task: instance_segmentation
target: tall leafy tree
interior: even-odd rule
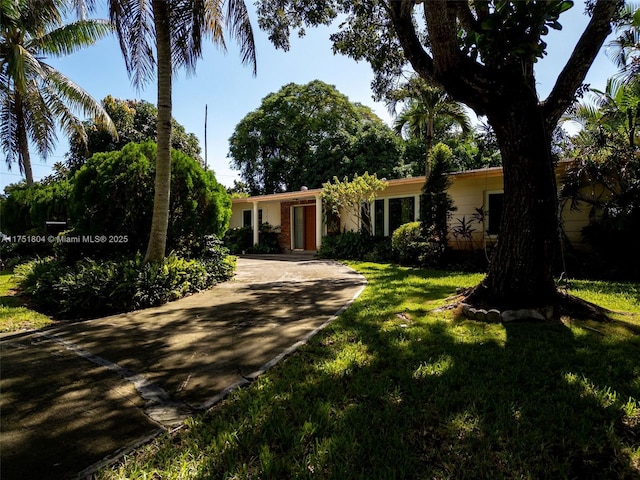
[[[394,125],[397,133],[407,130],[411,136],[417,137],[425,140],[425,174],[428,178],[430,171],[429,156],[434,140],[436,119],[448,120],[459,126],[465,134],[471,130],[471,126],[468,116],[460,103],[454,100],[441,88],[430,86],[419,77],[414,77],[402,88],[391,93],[392,105],[398,100],[408,99],[408,101],[397,117]]]
[[[61,0],[18,0],[0,2],[0,102],[2,106],[0,117],[0,142],[9,168],[16,160],[30,187],[34,183],[29,145],[33,145],[41,156],[45,157],[52,152],[56,141],[56,127],[60,126],[67,136],[75,135],[81,142],[86,143],[86,132],[80,119],[76,116],[77,112],[93,117],[112,135],[116,135],[113,124],[102,106],[70,79],[47,63],[46,58],[67,55],[92,44],[110,33],[111,29],[107,20],[85,19],[65,24],[65,16],[71,13],[68,9],[68,2]]]
[[[66,164],[70,175],[78,169],[95,153],[107,152],[119,150],[129,143],[134,142],[138,143],[149,140],[155,141],[157,137],[156,131],[158,110],[155,105],[144,100],[124,100],[115,98],[109,95],[102,100],[102,104],[116,126],[118,133],[118,138],[114,138],[97,123],[93,120],[84,122],[88,140],[86,146],[76,134],[70,138],[70,149],[67,157]],[[179,150],[197,161],[202,165],[203,161],[200,155],[201,151],[198,138],[192,133],[187,133],[183,125],[172,119],[172,128],[171,145],[173,149]]]
[[[210,39],[221,48],[225,48],[223,31],[225,24],[230,33],[240,44],[242,62],[252,64],[255,75],[256,63],[254,38],[245,3],[240,0],[109,0],[110,15],[116,29],[127,68],[135,85],[140,86],[157,77],[158,112],[157,123],[157,150],[153,213],[150,236],[145,257],[145,261],[158,261],[165,255],[170,203],[171,156],[172,80],[173,70],[184,67],[189,72],[194,72],[197,61],[202,55],[203,39]]]
[[[547,44],[543,39],[550,29],[561,29],[560,16],[574,5],[572,1],[552,0],[509,1],[505,0],[463,1],[431,0],[373,0],[369,2],[346,2],[339,0],[261,0],[259,9],[261,26],[269,30],[271,39],[280,47],[288,49],[290,29],[326,23],[341,14],[344,18],[340,30],[332,36],[335,51],[370,61],[376,75],[373,86],[379,96],[392,89],[409,64],[417,74],[431,84],[439,85],[456,100],[472,108],[478,116],[485,116],[495,132],[500,149],[504,171],[504,204],[499,241],[494,251],[486,277],[467,298],[470,302],[504,308],[555,304],[559,298],[553,276],[553,256],[558,238],[557,199],[551,138],[559,119],[571,104],[593,61],[611,30],[611,24],[623,2],[607,0],[595,0],[587,3],[588,23],[567,62],[562,68],[548,97],[541,101],[536,90],[534,66],[546,53]]]
[[[251,193],[255,195],[297,189],[304,185],[310,188],[320,188],[323,183],[335,176],[340,178],[370,171],[381,177],[391,178],[394,174],[394,169],[401,160],[401,145],[391,129],[366,106],[352,102],[334,87],[316,79],[306,85],[288,84],[263,99],[259,108],[246,115],[236,127],[230,141],[230,156],[234,167],[239,170]]]

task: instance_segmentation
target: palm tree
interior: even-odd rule
[[[117,32],[127,69],[135,85],[140,86],[152,79],[157,70],[157,105],[158,109],[156,175],[155,179],[154,206],[151,231],[145,259],[148,262],[161,260],[165,255],[170,199],[171,160],[170,153],[172,106],[172,71],[184,66],[188,72],[193,72],[197,61],[202,55],[202,39],[210,37],[214,43],[224,49],[223,23],[240,44],[243,63],[252,63],[254,75],[256,70],[255,44],[246,6],[242,0],[169,0],[109,0],[110,15]],[[225,14],[223,10],[225,2],[227,8]]]
[[[582,101],[577,103],[562,117],[560,121],[573,121],[579,123],[583,128],[577,139],[578,143],[592,143],[601,145],[608,138],[626,139],[630,148],[634,148],[640,139],[640,81],[637,77],[628,83],[624,83],[624,79],[617,76],[608,80],[604,91],[591,89],[588,96]]]
[[[429,156],[433,143],[435,128],[435,122],[439,119],[451,121],[459,125],[464,133],[471,131],[471,125],[468,117],[462,105],[454,100],[442,89],[428,85],[422,80],[415,78],[409,81],[406,86],[398,90],[392,94],[392,99],[389,103],[390,109],[395,110],[396,101],[408,99],[407,103],[395,120],[395,130],[399,134],[408,129],[409,135],[424,139],[426,144],[426,161],[425,174],[428,178],[430,171]]]
[[[45,157],[52,152],[56,139],[56,126],[60,126],[66,135],[75,134],[86,143],[86,135],[83,125],[73,112],[80,111],[94,118],[115,136],[115,128],[100,103],[63,74],[44,61],[46,56],[61,56],[70,54],[83,47],[91,45],[111,32],[110,24],[105,20],[81,20],[64,25],[63,19],[67,13],[65,0],[1,0],[0,5],[0,102],[2,106],[0,117],[0,142],[9,168],[17,160],[20,170],[25,176],[27,185],[34,184],[29,147],[30,141],[41,156]]]
[[[620,70],[618,75],[627,83],[634,83],[640,74],[640,6],[637,5],[627,4],[620,13],[620,20],[618,30],[619,35],[607,45],[607,54]]]

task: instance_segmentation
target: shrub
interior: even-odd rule
[[[266,222],[259,225],[259,241],[258,245],[253,245],[249,250],[250,253],[265,253],[263,254],[281,253],[281,248],[279,242],[279,233],[280,235],[279,227],[275,227]]]
[[[67,205],[71,187],[69,182],[65,180],[46,184],[36,183],[31,187],[27,187],[26,183],[13,184],[5,188],[6,196],[0,196],[0,214],[2,233],[6,235],[33,235],[44,238],[53,232],[47,232],[46,221],[67,221]],[[52,244],[46,241],[38,242],[16,242],[2,241],[0,247],[1,258],[8,259],[12,262],[17,260],[52,255]]]
[[[19,286],[29,297],[33,307],[57,318],[88,318],[155,306],[210,287],[220,281],[230,278],[233,271],[233,262],[230,258],[219,261],[217,270],[209,268],[216,262],[184,259],[171,254],[161,262],[145,263],[139,253],[135,258],[97,262],[88,258],[69,266],[55,259],[36,260],[16,267],[15,273],[19,280]]]
[[[362,260],[365,256],[373,251],[373,237],[365,233],[359,232],[347,231],[337,235],[324,237],[322,243],[318,252],[318,256],[324,258],[329,258],[357,260]]]
[[[70,196],[69,213],[73,231],[70,235],[90,235],[127,236],[127,242],[113,244],[83,245],[86,254],[91,256],[112,257],[117,254],[131,254],[146,249],[150,229],[153,204],[156,146],[152,141],[139,144],[130,143],[120,151],[96,154],[76,173],[72,180],[73,187]],[[206,171],[194,160],[177,150],[172,150],[171,206],[167,237],[167,249],[185,251],[196,247],[200,237],[211,234],[222,236],[225,232],[231,213],[231,201],[223,186],[217,182],[212,172]]]
[[[0,199],[0,218],[2,218],[2,232],[10,235],[47,234],[45,223],[49,221],[67,221],[67,207],[71,186],[66,179],[48,184],[36,183],[29,188],[24,182],[6,187],[6,197]]]
[[[248,253],[261,254],[281,253],[279,238],[280,233],[279,228],[271,225],[267,222],[260,224],[259,231],[259,244],[253,245],[253,234],[252,227],[244,227],[231,229],[226,232],[224,239],[224,243],[231,253],[236,254]]]
[[[240,227],[227,230],[224,237],[224,244],[232,254],[240,254],[249,250],[252,246],[253,238],[252,231],[252,227]]]
[[[232,277],[235,269],[235,257],[229,255],[229,251],[220,239],[214,235],[207,235],[200,238],[190,249],[190,253],[193,259],[197,260],[205,266],[209,275],[213,276],[216,281],[224,281]]]
[[[395,258],[390,237],[372,237],[372,250],[365,254],[363,260],[371,262],[382,263],[387,263],[394,262]]]
[[[392,234],[392,248],[399,262],[405,265],[417,265],[422,245],[424,242],[422,235],[420,222],[411,222],[402,225],[395,230]]]
[[[593,220],[582,229],[582,235],[585,240],[592,247],[592,251],[588,253],[582,253],[583,261],[588,265],[587,273],[590,277],[617,280],[639,281],[640,277],[640,256],[637,251],[637,243],[640,236],[640,207],[636,207],[632,210],[616,216],[604,216],[600,219]]]
[[[411,222],[402,225],[395,230],[392,235],[392,248],[400,264],[407,265],[436,267],[441,261],[445,249],[441,242],[434,240],[432,236],[424,236],[421,222]]]
[[[438,241],[445,249],[447,245],[448,222],[456,208],[452,199],[448,192],[451,182],[448,173],[453,156],[449,147],[442,143],[437,143],[429,153],[429,160],[431,167],[431,172],[425,183],[421,197],[422,225],[425,235],[431,237],[430,241]]]

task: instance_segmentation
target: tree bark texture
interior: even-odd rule
[[[153,214],[149,241],[145,258],[146,262],[160,261],[164,258],[166,248],[170,203],[171,165],[171,127],[172,105],[172,75],[171,36],[168,5],[167,0],[152,0],[156,37],[158,85],[157,150]]]
[[[559,237],[557,193],[554,164],[550,154],[550,134],[545,128],[546,123],[534,93],[525,86],[502,95],[503,107],[489,115],[489,120],[495,131],[500,146],[504,176],[504,201],[498,240],[491,259],[487,276],[475,289],[469,300],[492,307],[505,308],[516,308],[542,306],[554,303],[557,298],[553,272],[553,259]]]
[[[601,0],[595,2],[590,22],[546,101],[540,102],[536,94],[532,58],[505,61],[490,58],[484,63],[477,62],[461,49],[458,36],[458,27],[470,29],[482,35],[480,24],[472,15],[469,2],[440,0],[425,0],[418,6],[413,0],[401,0],[388,2],[389,11],[398,37],[406,57],[417,73],[428,81],[440,85],[455,99],[469,106],[479,115],[486,115],[496,134],[502,157],[504,172],[504,202],[498,242],[491,259],[487,276],[473,291],[468,300],[474,303],[501,308],[531,307],[548,305],[558,299],[552,271],[554,246],[558,237],[557,194],[550,144],[551,134],[561,115],[574,100],[574,96],[610,30],[610,21],[619,5],[617,1]],[[415,7],[423,10],[429,36],[429,52],[424,48],[416,31],[412,12]]]

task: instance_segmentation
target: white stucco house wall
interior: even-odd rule
[[[321,201],[321,189],[303,189],[299,191],[233,199],[230,228],[252,227],[254,244],[258,243],[258,230],[255,226],[266,222],[275,227],[280,227],[280,244],[284,251],[316,251],[327,233],[323,218],[323,211]],[[480,248],[497,240],[497,230],[502,209],[503,175],[501,166],[448,174],[452,183],[448,190],[456,208],[449,223],[450,233],[463,222],[473,230],[470,237],[456,237],[451,233],[448,240],[451,247],[458,249]],[[379,236],[390,236],[396,228],[405,223],[420,220],[420,198],[425,176],[389,180],[387,186],[370,205],[372,233]],[[561,216],[566,237],[576,246],[582,243],[581,230],[588,222],[587,211],[572,211],[565,205]],[[340,215],[340,230],[359,230],[358,220],[347,215]],[[556,170],[557,181],[560,187],[567,163],[560,163]],[[478,222],[478,209],[485,213]]]

